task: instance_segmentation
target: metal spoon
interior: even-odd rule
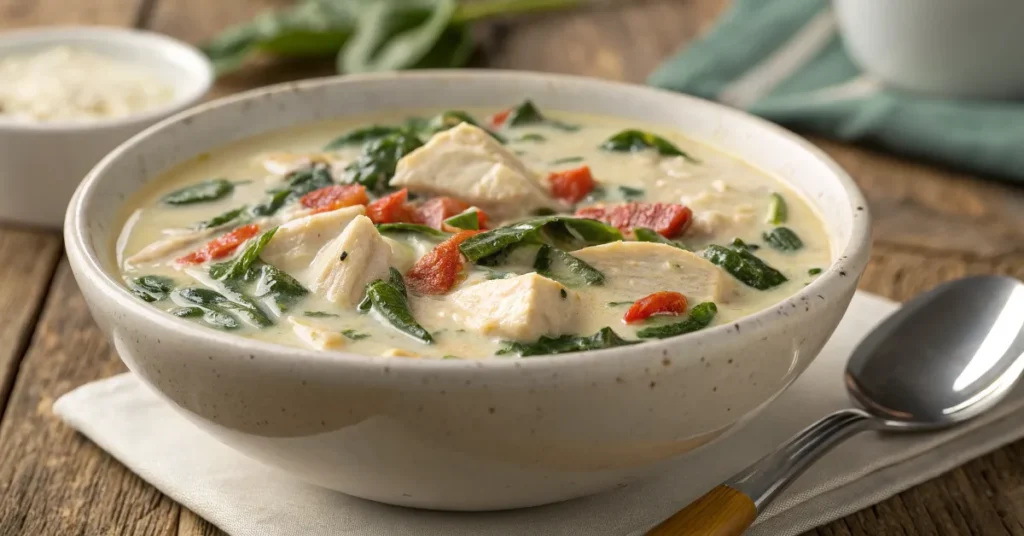
[[[1024,283],[1008,277],[980,276],[947,283],[907,303],[872,332],[857,347],[846,366],[845,381],[850,396],[862,409],[847,409],[828,415],[648,532],[647,536],[730,536],[742,534],[766,506],[819,457],[850,436],[865,430],[892,432],[932,430],[951,426],[976,416],[995,405],[1009,392],[1024,368]]]

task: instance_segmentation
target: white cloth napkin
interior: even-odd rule
[[[859,340],[897,305],[878,297],[859,292],[841,324],[819,357],[793,385],[748,426],[711,447],[684,458],[666,474],[608,493],[549,506],[506,512],[466,514],[413,510],[370,502],[302,483],[233,451],[190,424],[129,373],[82,386],[57,400],[53,411],[158,489],[234,536],[377,536],[638,535],[730,475],[725,468],[752,461],[824,414],[849,406],[841,379],[847,357]],[[856,436],[819,461],[763,514],[750,536],[790,536],[857,511],[1024,436],[1024,420],[1014,414],[1024,406],[1024,390],[1018,388],[1008,399],[984,416],[944,432],[895,435],[866,433]]]

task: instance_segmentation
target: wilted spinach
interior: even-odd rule
[[[161,202],[168,205],[178,206],[218,200],[230,194],[234,189],[234,184],[224,179],[219,178],[205,181],[185,187],[167,194],[161,198]]]
[[[525,244],[541,245],[546,244],[564,250],[573,250],[592,245],[602,244],[622,239],[622,234],[618,229],[595,220],[558,216],[548,216],[513,224],[478,234],[464,241],[460,246],[462,253],[474,264],[488,264],[488,259]]]
[[[537,341],[530,343],[508,341],[504,342],[501,348],[497,351],[497,355],[516,354],[524,357],[576,352],[609,348],[620,346],[635,344],[639,342],[621,338],[609,327],[605,327],[590,336],[582,336],[564,335],[557,337],[542,336]]]
[[[573,132],[578,131],[581,127],[545,117],[534,104],[533,102],[527,99],[523,102],[511,110],[504,123],[505,127],[513,127],[533,125],[546,125],[568,132]]]
[[[239,68],[250,55],[266,53],[282,57],[335,57],[340,72],[384,71],[417,68],[462,67],[474,50],[470,23],[492,17],[575,7],[586,0],[484,0],[462,3],[451,0],[301,0],[291,7],[261,14],[249,22],[229,28],[202,47],[221,75]]]
[[[652,149],[662,156],[680,156],[690,161],[697,161],[664,138],[649,132],[635,129],[627,129],[616,134],[604,142],[600,147],[604,150],[618,152],[633,152]]]
[[[382,192],[386,190],[394,174],[399,160],[422,145],[421,140],[415,135],[404,131],[400,131],[371,141],[364,146],[360,155],[357,159],[346,167],[343,181],[350,184],[361,184],[371,191]]]
[[[151,275],[147,275],[132,279],[128,285],[133,295],[146,302],[155,302],[165,299],[174,288],[174,281],[168,277]]]

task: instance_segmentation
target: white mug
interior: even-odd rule
[[[1024,0],[834,0],[834,7],[846,49],[854,62],[889,85],[897,88],[955,98],[1018,98],[1024,96]]]

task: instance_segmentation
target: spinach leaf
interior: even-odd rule
[[[308,290],[289,274],[269,264],[262,264],[256,269],[254,295],[273,309],[279,316],[308,294]]]
[[[418,323],[411,313],[407,299],[402,290],[392,283],[381,280],[376,280],[367,286],[366,292],[372,306],[379,314],[395,328],[426,344],[431,344],[433,340],[431,334]]]
[[[237,289],[232,297],[234,301],[226,301],[218,304],[219,309],[234,312],[243,317],[252,325],[260,328],[272,326],[273,322],[259,306],[250,298],[241,291]]]
[[[373,140],[364,146],[359,157],[345,168],[344,182],[361,184],[371,191],[380,192],[385,192],[394,174],[399,160],[421,146],[422,142],[417,136],[403,131]]]
[[[444,220],[444,224],[455,228],[467,230],[479,230],[480,226],[479,222],[478,211],[474,209],[470,209],[460,214],[456,215]]]
[[[291,7],[280,10],[261,13],[250,22],[230,27],[215,38],[200,48],[211,59],[218,74],[223,74],[239,69],[246,58],[258,52],[270,53],[285,57],[329,57],[335,55],[348,40],[355,26],[355,11],[358,7],[358,3],[333,0],[301,0]]]
[[[701,254],[704,258],[713,263],[720,266],[736,278],[748,286],[761,290],[766,290],[786,282],[787,278],[780,272],[770,266],[747,250],[742,248],[732,249],[716,245],[708,245]]]
[[[128,285],[133,295],[142,300],[150,303],[166,299],[175,286],[174,281],[168,277],[152,275],[147,275],[132,279]]]
[[[236,316],[223,310],[230,302],[220,293],[212,290],[198,287],[190,287],[175,291],[176,302],[184,305],[171,311],[173,315],[185,318],[200,318],[203,323],[215,328],[230,330],[236,329],[241,326]]]
[[[517,142],[535,142],[539,143],[547,141],[546,137],[540,134],[534,133],[528,133],[530,134],[525,134],[513,140]]]
[[[215,306],[228,300],[223,295],[213,290],[199,287],[188,287],[176,291],[177,296],[187,303],[202,306]]]
[[[731,243],[732,249],[745,249],[751,251],[755,251],[761,248],[759,245],[753,244],[748,244],[737,236]]]
[[[201,230],[214,228],[234,222],[241,223],[247,211],[248,207],[244,205],[238,208],[224,212],[210,219],[196,223],[190,228],[197,230]]]
[[[400,223],[394,223],[376,224],[379,233],[400,232],[405,232],[421,234],[431,238],[446,239],[451,236],[451,234],[425,225],[419,224],[399,222]]]
[[[190,307],[178,307],[168,311],[173,315],[182,318],[194,318],[201,317],[204,313],[204,308],[192,306]]]
[[[771,231],[763,234],[762,236],[766,243],[774,249],[785,252],[790,252],[798,250],[803,247],[802,241],[795,232],[786,227],[776,227]]]
[[[168,193],[161,198],[161,202],[167,205],[178,206],[218,200],[232,193],[234,189],[234,184],[222,178],[218,178],[205,181],[185,187],[181,189]]]
[[[788,215],[788,210],[787,205],[783,197],[777,193],[772,193],[770,198],[767,222],[773,225],[780,225],[786,222]]]
[[[215,264],[210,267],[209,273],[212,278],[219,280],[228,280],[239,279],[245,276],[251,267],[258,259],[260,253],[277,231],[277,226],[262,234],[254,240],[250,240],[249,245],[244,249],[242,253],[232,260]]]
[[[208,308],[203,310],[202,322],[212,327],[227,330],[231,330],[238,329],[241,325],[235,316],[221,310]]]
[[[534,269],[543,276],[556,280],[569,287],[575,287],[587,285],[603,285],[605,278],[604,274],[586,262],[566,252],[544,244],[538,251],[534,264]]]
[[[346,329],[341,332],[343,335],[351,340],[357,341],[362,339],[369,338],[371,335],[367,333],[359,332],[352,329]]]
[[[339,315],[322,311],[303,311],[303,315],[307,317],[338,317]]]
[[[646,193],[644,189],[634,188],[626,186],[618,186],[619,190],[623,197],[627,200],[635,201],[642,198]]]
[[[253,206],[249,213],[256,217],[263,217],[273,215],[285,205],[291,196],[291,192],[287,190],[280,190],[273,193],[270,199],[263,203]]]
[[[532,102],[528,98],[512,110],[504,123],[505,127],[513,127],[542,124],[550,126],[568,132],[574,132],[579,130],[579,126],[567,124],[559,121],[546,118]]]
[[[689,249],[684,242],[668,239],[666,238],[658,232],[648,228],[639,227],[632,230],[636,240],[642,242],[648,242],[666,244],[680,249],[689,251]]]
[[[812,268],[808,270],[808,275],[818,275],[824,271],[820,268]]]
[[[622,240],[622,234],[618,229],[595,220],[558,216],[548,216],[509,225],[478,234],[466,240],[460,245],[460,249],[470,262],[477,264],[486,264],[487,259],[524,244],[547,244],[564,250],[573,250],[588,246]]]
[[[588,336],[563,335],[558,337],[541,336],[536,342],[526,343],[510,341],[505,341],[501,348],[497,351],[497,355],[517,354],[524,357],[585,351],[602,349],[634,344],[640,342],[623,339],[619,336],[609,327],[604,327],[592,335]]]
[[[700,330],[709,325],[717,313],[717,306],[711,302],[702,302],[691,309],[687,318],[680,322],[664,325],[650,327],[642,329],[637,332],[637,336],[641,338],[665,338],[684,334]]]
[[[358,12],[355,32],[338,57],[338,71],[350,73],[395,70],[428,66],[433,67],[460,67],[469,57],[448,56],[446,65],[423,65],[425,59],[435,63],[439,58],[430,58],[429,53],[450,27],[457,5],[456,0],[367,0]]]
[[[581,4],[583,0],[486,0],[464,3],[446,0],[301,0],[291,7],[261,14],[250,22],[232,27],[202,47],[220,75],[240,68],[248,57],[261,52],[286,57],[306,57],[321,58],[337,54],[336,64],[342,72],[420,68],[462,67],[467,61],[473,49],[471,22],[492,17],[567,8]]]
[[[389,267],[389,276],[388,283],[397,289],[403,297],[408,297],[407,288],[402,275],[400,271],[394,267]]]
[[[616,134],[603,143],[600,148],[607,151],[620,152],[634,152],[651,149],[656,150],[661,156],[680,156],[692,162],[697,161],[664,138],[649,132],[635,129],[627,129]]]
[[[339,136],[324,146],[324,150],[330,151],[339,149],[347,146],[360,144],[395,134],[403,132],[401,127],[381,125],[372,125],[366,127],[358,128]]]
[[[553,160],[549,164],[554,166],[566,164],[583,162],[585,158],[581,157],[575,156],[573,157],[566,157]]]

